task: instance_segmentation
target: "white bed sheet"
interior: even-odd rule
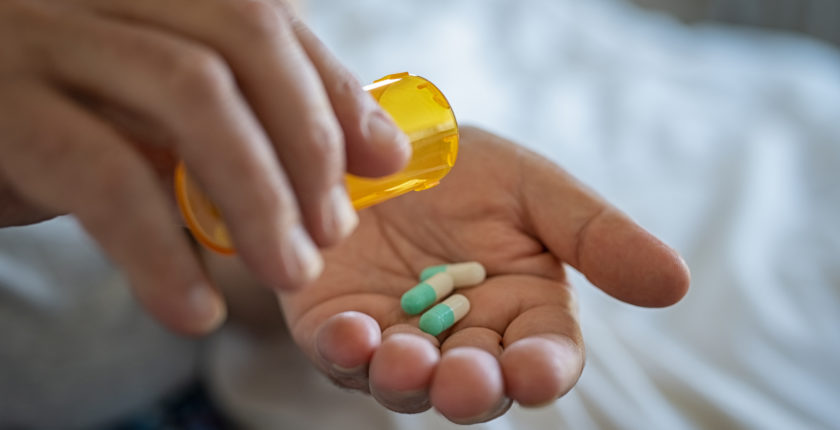
[[[497,429],[604,428],[740,428],[773,429],[840,428],[840,174],[840,53],[825,44],[792,35],[712,26],[687,27],[667,17],[608,0],[484,1],[413,0],[397,2],[312,0],[306,11],[316,32],[364,82],[392,72],[408,71],[428,77],[446,93],[461,123],[477,124],[512,138],[556,160],[684,254],[693,274],[692,290],[679,305],[663,310],[645,310],[614,302],[575,275],[574,281],[579,290],[589,359],[578,387],[553,405],[535,410],[513,409],[507,416],[475,428]],[[210,368],[218,394],[234,414],[259,428],[425,429],[454,427],[432,411],[414,416],[390,414],[364,396],[337,390],[310,369],[289,343],[255,342],[243,334],[226,331],[216,339]]]

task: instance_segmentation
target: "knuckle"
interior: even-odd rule
[[[272,40],[278,37],[285,30],[285,22],[278,7],[263,0],[237,0],[230,3],[230,16],[236,27],[244,36],[248,40]]]
[[[131,164],[126,162],[125,157],[112,153],[111,157],[103,157],[98,164],[96,177],[101,179],[94,184],[91,184],[97,197],[114,205],[119,206],[126,203],[129,198],[133,197],[141,180],[137,175],[129,174],[133,171],[136,171]]]
[[[276,219],[280,227],[283,234],[287,234],[296,226],[301,224],[302,220],[302,214],[298,203],[294,198],[291,190],[278,200],[277,201],[280,206],[275,208],[277,214]]]
[[[305,146],[305,150],[309,153],[313,163],[319,166],[321,170],[328,172],[340,172],[343,168],[343,159],[344,149],[343,136],[337,125],[324,121],[318,121],[306,128],[302,141]]]
[[[336,96],[341,99],[345,99],[357,97],[363,95],[359,81],[347,70],[340,67],[336,73],[335,80],[333,84],[334,91]]]
[[[201,49],[194,49],[180,53],[176,53],[170,61],[171,65],[169,73],[171,89],[180,102],[192,105],[196,104],[213,103],[224,98],[234,90],[235,82],[232,71],[221,56],[209,50]]]
[[[261,216],[275,220],[280,226],[287,226],[294,225],[299,219],[298,206],[288,179],[282,171],[278,174],[272,174],[266,175],[265,171],[251,162],[232,159],[228,164],[231,169],[231,176],[238,178],[240,183],[245,184],[254,207],[264,208],[259,211]]]

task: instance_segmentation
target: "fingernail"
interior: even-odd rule
[[[329,235],[336,238],[343,238],[349,235],[355,228],[359,221],[358,216],[350,202],[343,185],[340,184],[333,187],[324,199],[322,206],[323,227],[325,232]]]
[[[371,391],[378,402],[392,410],[403,413],[416,413],[424,411],[430,408],[431,404],[427,390],[393,391],[377,391],[372,389]]]
[[[485,413],[475,417],[460,419],[450,419],[457,424],[467,425],[487,422],[505,413],[512,405],[512,399],[506,397],[502,397],[497,405]]]
[[[317,249],[308,234],[301,225],[296,225],[287,232],[285,240],[285,265],[289,279],[298,284],[304,284],[314,280],[319,276],[323,268],[323,261]]]
[[[218,327],[226,319],[226,309],[220,296],[208,285],[203,283],[195,284],[189,291],[187,298],[188,305],[195,321],[195,330],[201,332],[208,332]]]
[[[369,392],[368,379],[368,366],[367,363],[353,368],[347,368],[334,364],[330,365],[329,377],[335,383],[342,387],[368,392]]]
[[[385,112],[378,110],[368,116],[368,138],[372,145],[379,146],[393,146],[400,150],[406,158],[410,155],[411,149],[410,143],[408,138],[391,119],[387,117]]]
[[[357,376],[361,374],[367,374],[368,363],[367,363],[351,368],[344,367],[334,363],[330,365],[332,369],[335,374],[343,376]]]

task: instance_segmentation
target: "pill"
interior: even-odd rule
[[[458,294],[454,294],[442,302],[436,305],[422,315],[419,321],[419,326],[421,330],[431,335],[436,336],[452,326],[466,315],[471,307],[469,301],[465,296]]]
[[[412,288],[402,295],[401,300],[402,309],[409,315],[414,315],[418,314],[439,300],[445,297],[451,293],[453,289],[453,280],[451,276],[446,273],[437,273]]]
[[[428,267],[421,272],[420,279],[422,281],[438,273],[448,273],[453,279],[455,288],[472,286],[477,285],[484,281],[486,277],[486,272],[484,266],[477,262],[463,262],[465,263],[445,264]]]

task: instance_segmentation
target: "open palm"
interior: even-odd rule
[[[641,306],[667,306],[681,299],[688,287],[688,272],[678,255],[552,163],[512,143],[476,129],[463,129],[458,163],[439,187],[419,193],[413,193],[360,212],[360,225],[349,239],[325,253],[326,270],[317,282],[300,292],[281,295],[281,303],[295,340],[320,369],[340,385],[368,391],[384,406],[400,412],[419,412],[432,406],[452,421],[463,423],[485,421],[503,413],[514,400],[524,405],[538,405],[557,399],[575,384],[583,367],[584,351],[574,294],[565,277],[565,263],[581,271],[592,283],[618,299]],[[418,316],[409,316],[400,309],[400,296],[418,282],[418,273],[428,265],[477,260],[487,268],[488,278],[482,285],[458,290],[471,300],[471,311],[450,329],[433,338],[417,329]]]

